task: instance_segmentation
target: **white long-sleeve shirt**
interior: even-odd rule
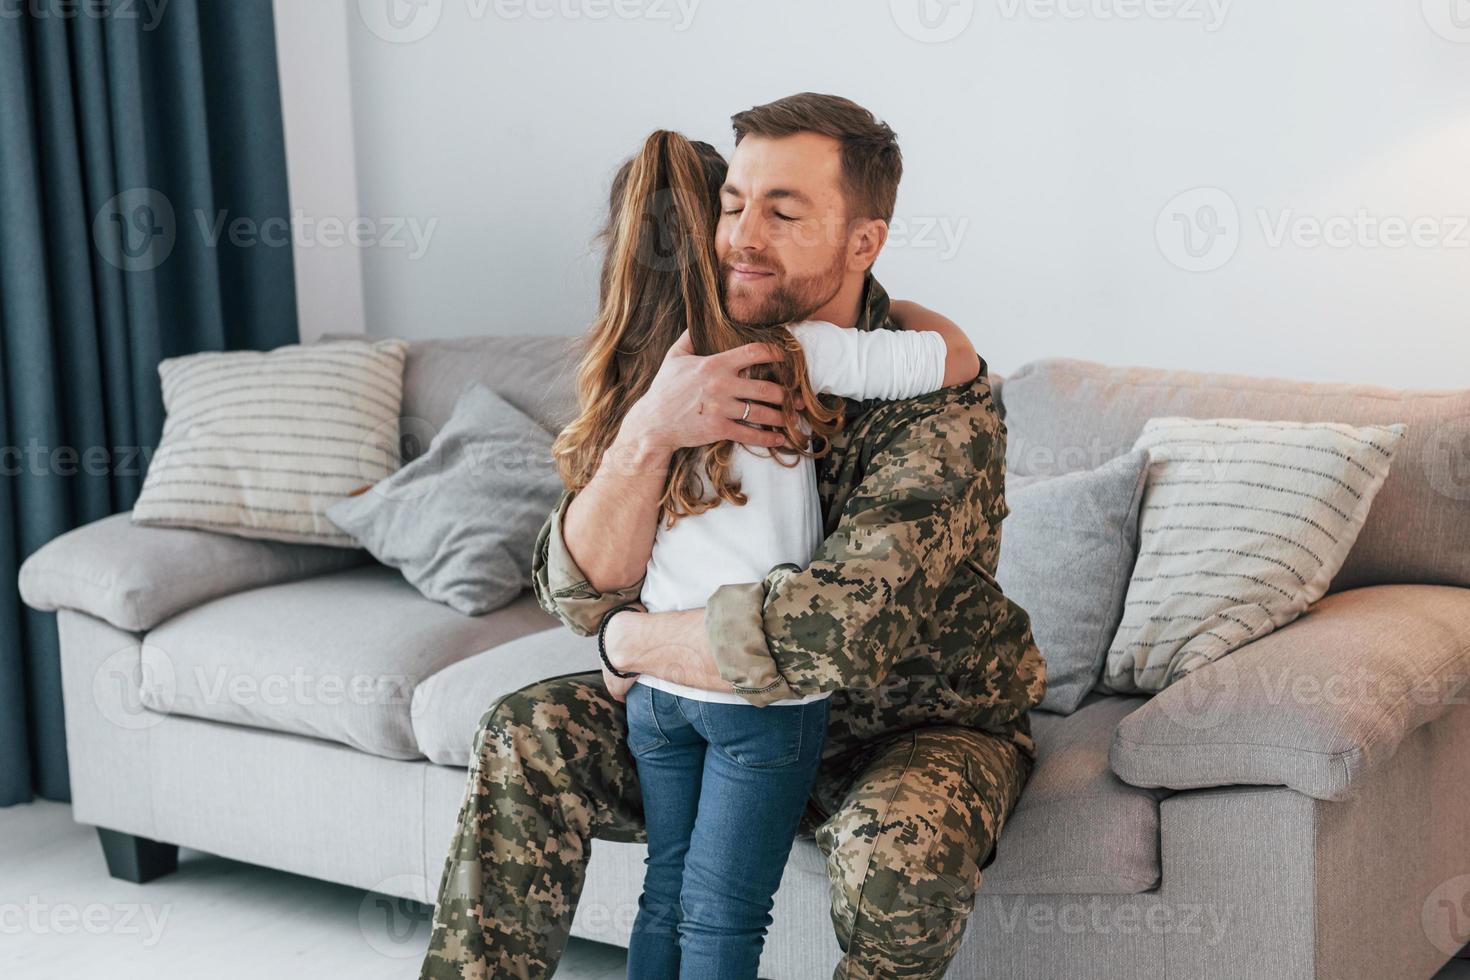
[[[680,518],[671,529],[660,521],[640,598],[650,613],[703,608],[712,594],[723,585],[761,581],[776,564],[790,563],[805,569],[823,540],[823,524],[813,459],[804,456],[793,466],[783,466],[765,450],[737,445],[731,457],[731,473],[749,499],[742,507],[726,501],[699,514]],[[898,400],[929,393],[943,386],[948,347],[938,332],[879,329],[871,331],[841,328],[827,321],[806,321],[789,328],[803,349],[813,390],[846,398]],[[692,699],[737,704],[749,703],[734,693],[705,691],[641,673],[637,682]],[[773,704],[798,704],[828,696],[821,692],[804,698],[779,700]]]

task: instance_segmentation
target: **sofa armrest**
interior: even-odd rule
[[[1120,778],[1134,786],[1180,790],[1233,785],[1282,785],[1321,800],[1346,800],[1366,775],[1389,760],[1408,733],[1470,700],[1470,589],[1421,585],[1389,585],[1355,589],[1330,595],[1313,605],[1303,617],[1171,685],[1118,724],[1110,749],[1110,766]]]
[[[127,511],[75,529],[48,542],[25,561],[19,573],[19,591],[27,605],[40,610],[77,609],[127,631],[146,631],[177,614],[222,596],[266,585],[319,575],[364,563],[370,557],[364,550],[274,542],[190,529],[133,525]]]

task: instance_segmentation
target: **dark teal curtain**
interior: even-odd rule
[[[298,339],[289,235],[282,233],[289,211],[271,1],[264,0],[0,0],[0,472],[0,806],[42,797],[69,800],[55,617],[23,608],[14,585],[19,562],[55,535],[131,506],[160,434],[163,410],[156,369],[161,358],[205,350],[275,347]]]

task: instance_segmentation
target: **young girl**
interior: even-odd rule
[[[649,613],[700,608],[721,585],[761,580],[778,563],[807,566],[824,536],[814,463],[842,418],[841,398],[902,400],[975,378],[980,367],[975,351],[957,326],[913,304],[893,304],[905,330],[858,331],[819,321],[769,327],[734,324],[722,313],[713,235],[726,163],[712,147],[659,130],[619,172],[613,186],[601,309],[579,376],[582,415],[559,436],[556,449],[569,487],[585,486],[627,410],[647,388],[664,355],[686,329],[695,354],[709,355],[761,340],[785,352],[785,359],[750,371],[784,388],[783,427],[795,451],[757,450],[727,442],[678,452],[672,463],[640,598]],[[827,693],[755,707],[733,693],[710,692],[644,673],[627,694],[628,741],[642,788],[648,840],[647,872],[629,951],[629,976],[644,980],[754,980],[773,902],[817,768],[828,722]]]

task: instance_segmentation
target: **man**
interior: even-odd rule
[[[488,711],[476,736],[471,781],[440,896],[424,977],[545,977],[560,957],[581,888],[591,839],[639,840],[643,809],[621,703],[631,673],[644,672],[710,690],[734,691],[755,705],[831,690],[830,733],[807,816],[832,878],[832,920],[844,954],[836,978],[941,977],[957,949],[985,866],[1035,761],[1026,713],[1045,693],[1045,671],[1025,614],[995,583],[1004,499],[1005,436],[982,364],[977,380],[907,401],[848,404],[845,425],[817,469],[828,537],[808,567],[777,566],[762,581],[721,587],[702,610],[657,614],[628,610],[608,619],[604,640],[612,671],[554,678],[507,696]],[[817,317],[854,330],[891,329],[887,296],[869,272],[886,239],[902,168],[893,132],[859,105],[831,96],[801,94],[740,113],[716,238],[728,313],[743,322],[778,323]],[[774,433],[730,421],[769,422],[773,410],[734,398],[739,370],[762,357],[744,348],[704,359],[676,346],[643,397],[630,410],[597,473],[582,491],[566,493],[538,539],[533,571],[539,601],[580,635],[597,633],[610,610],[638,599],[669,460],[676,449],[729,438],[769,446]]]

